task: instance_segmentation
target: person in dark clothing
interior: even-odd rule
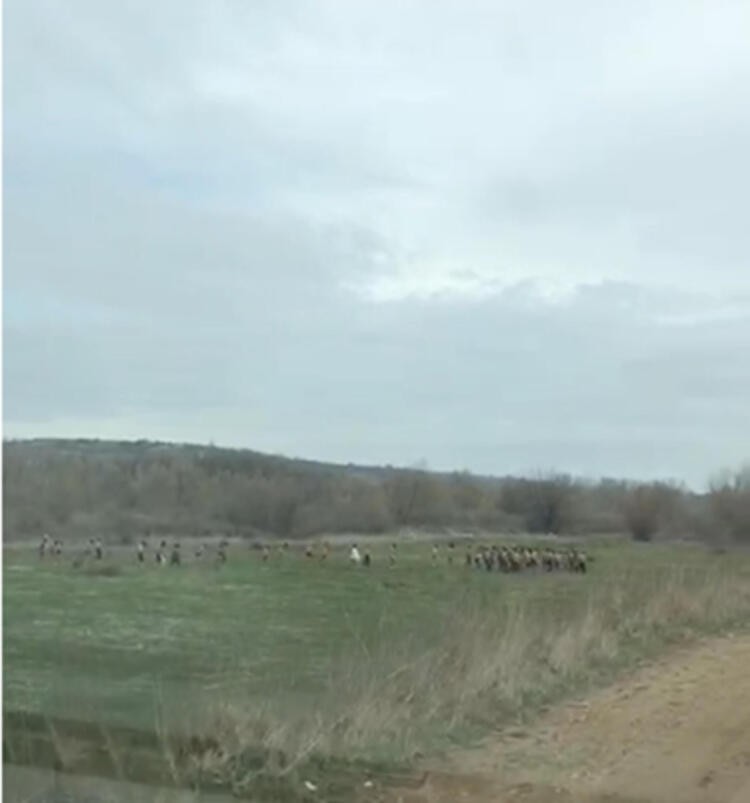
[[[39,546],[38,551],[40,559],[44,557],[49,548],[49,544],[50,540],[48,534],[45,533],[43,536]]]

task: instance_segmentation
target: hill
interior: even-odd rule
[[[708,535],[737,540],[748,537],[750,484],[733,478],[707,496],[698,496],[669,483],[638,484],[615,479],[590,482],[556,474],[527,478],[475,476],[466,472],[440,473],[417,469],[336,464],[212,446],[141,441],[40,439],[4,441],[4,540],[38,539],[46,530],[54,537],[79,540],[93,536],[128,544],[143,536],[208,536],[220,534],[250,538],[303,538],[326,533],[385,533],[402,527],[500,532],[607,533],[629,531],[641,541],[658,536]]]
[[[229,535],[303,537],[322,532],[383,532],[398,526],[478,525],[495,526],[506,523],[486,509],[482,518],[475,499],[469,516],[454,509],[454,495],[467,484],[478,491],[484,485],[485,504],[492,507],[499,483],[460,475],[433,474],[426,471],[328,463],[270,455],[246,449],[230,449],[211,446],[140,441],[38,439],[4,442],[4,478],[5,540],[18,540],[38,536],[47,529],[57,536],[95,536],[128,541],[142,534]]]

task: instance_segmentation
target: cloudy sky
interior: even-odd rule
[[[747,0],[603,3],[592,0],[443,1],[323,0],[170,0],[118,3],[95,0],[5,0],[4,11],[4,436],[92,436],[209,442],[346,462],[414,464],[498,473],[556,468],[586,475],[669,476],[700,486],[714,471],[750,458],[750,10]]]

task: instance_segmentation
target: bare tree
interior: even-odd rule
[[[669,484],[657,483],[637,484],[626,491],[622,504],[622,514],[625,527],[635,540],[644,542],[651,541],[656,534],[663,528],[675,512],[680,494],[679,490]]]
[[[570,526],[573,514],[575,486],[570,476],[562,474],[548,473],[539,475],[531,479],[512,480],[503,488],[502,505],[507,512],[521,515],[529,532],[560,533]]]
[[[708,502],[712,523],[711,539],[715,541],[750,544],[750,463],[735,472],[726,472],[712,481],[708,496]]]

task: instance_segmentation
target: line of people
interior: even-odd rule
[[[59,558],[63,555],[63,541],[60,539],[52,539],[46,532],[43,536],[38,548],[38,553],[41,560],[49,555]],[[90,557],[99,560],[103,559],[104,550],[102,539],[93,537],[89,539],[87,546],[84,550],[82,557],[86,558]]]
[[[38,548],[38,553],[41,560],[47,555],[51,555],[55,557],[61,557],[63,550],[63,542],[59,539],[52,539],[46,532],[44,534]]]
[[[517,572],[525,570],[536,570],[550,572],[556,571],[587,572],[589,559],[584,552],[574,547],[563,549],[543,548],[515,545],[509,546],[501,545],[481,546],[467,545],[464,561],[467,566],[490,571]],[[444,545],[433,544],[431,548],[431,563],[435,566],[445,561],[449,566],[456,562],[457,545],[453,540]],[[349,550],[350,565],[368,567],[373,564],[373,554],[366,545],[362,550],[357,543],[352,543]],[[325,541],[322,545],[306,545],[304,553],[307,559],[317,558],[322,561],[328,558],[332,551],[331,546]],[[388,566],[395,566],[397,556],[398,546],[396,542],[391,542],[388,552]],[[267,545],[262,545],[262,560],[268,561],[272,552]],[[285,551],[289,548],[286,542],[279,548],[279,552]]]
[[[350,563],[357,566],[361,565],[367,567],[372,566],[372,556],[370,550],[365,548],[364,552],[360,552],[358,545],[355,542],[351,547],[349,555],[349,559]],[[397,542],[392,542],[389,548],[388,557],[388,565],[392,567],[396,565],[397,549]]]
[[[584,552],[574,547],[563,549],[541,548],[514,545],[509,547],[493,545],[489,547],[482,546],[477,549],[467,548],[465,559],[465,564],[476,569],[489,571],[518,572],[523,570],[566,571],[586,573],[588,565],[588,557]]]
[[[585,552],[574,547],[562,549],[557,548],[513,545],[485,545],[477,546],[470,544],[466,547],[464,562],[467,567],[489,571],[516,572],[527,570],[552,571],[566,571],[586,573],[589,559]],[[179,541],[174,541],[171,546],[163,539],[153,551],[153,560],[160,566],[180,566],[183,561],[183,552]],[[431,548],[431,559],[433,566],[444,561],[451,566],[455,561],[457,551],[455,542],[451,541],[444,545],[434,543]],[[303,545],[306,560],[326,561],[333,553],[333,548],[328,541]],[[360,549],[358,543],[352,543],[349,552],[349,561],[352,565],[368,567],[373,564],[373,556],[369,548]],[[45,532],[39,546],[39,555],[41,559],[47,555],[62,556],[63,540],[53,539]],[[269,561],[274,553],[280,557],[291,549],[287,541],[277,545],[273,551],[269,544],[254,544],[264,562]],[[101,538],[90,538],[82,557],[101,561],[105,552]],[[229,540],[223,538],[216,546],[215,557],[218,564],[227,563]],[[144,538],[137,543],[136,555],[138,564],[144,564],[148,561],[149,544]],[[207,543],[201,543],[195,549],[193,554],[195,561],[200,561],[212,550]],[[389,545],[387,562],[391,567],[396,565],[398,545],[395,541]]]
[[[180,566],[183,562],[181,546],[179,541],[174,541],[170,549],[167,540],[162,540],[154,551],[153,559],[160,566]],[[218,544],[216,550],[216,558],[218,563],[223,564],[227,562],[229,541],[222,539]],[[139,564],[145,564],[147,560],[148,542],[144,538],[137,544],[137,560]],[[207,544],[201,543],[194,549],[194,557],[195,561],[201,561],[210,550]]]

